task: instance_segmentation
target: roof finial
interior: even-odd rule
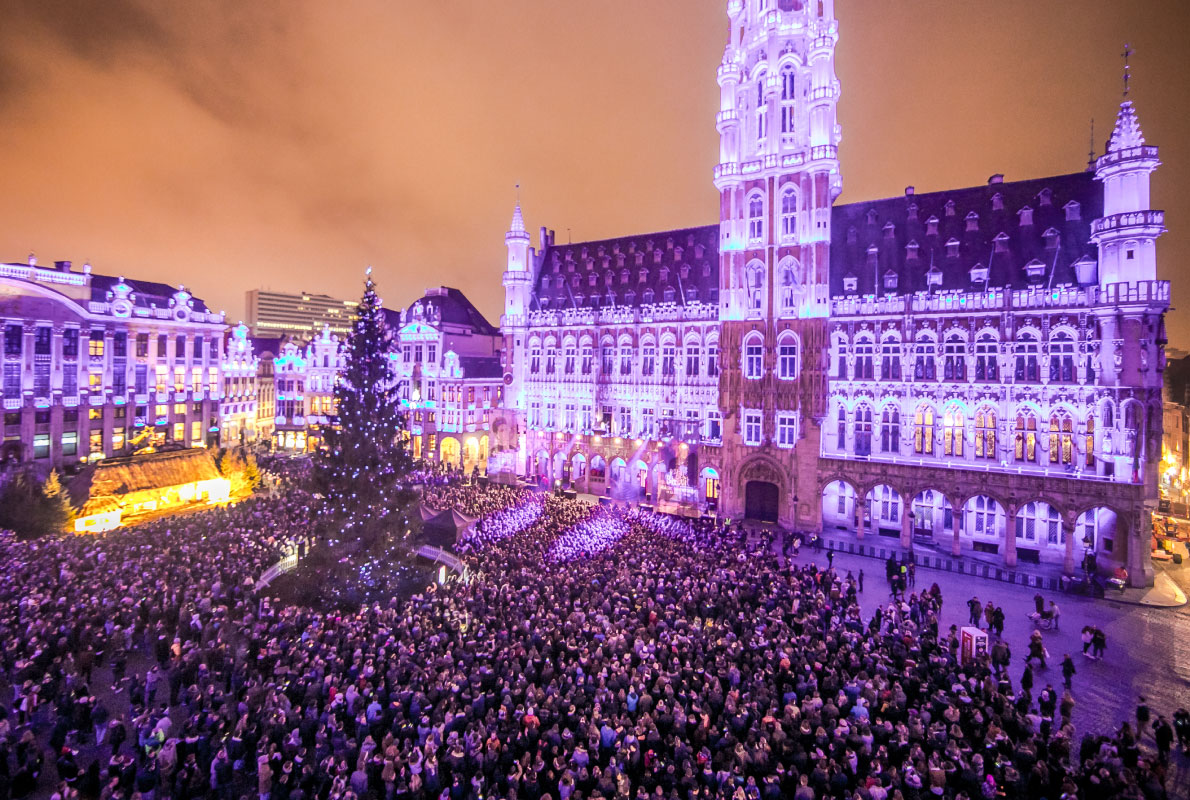
[[[1124,51],[1122,55],[1124,61],[1123,84],[1123,95],[1126,99],[1129,94],[1130,72],[1129,57],[1135,53],[1128,42],[1126,43]]]
[[[1096,162],[1095,144],[1094,123],[1094,118],[1092,117],[1090,121],[1090,141],[1088,167],[1093,167]]]

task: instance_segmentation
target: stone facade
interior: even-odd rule
[[[857,537],[880,535],[945,551],[997,553],[1005,564],[1051,561],[1071,574],[1089,550],[1103,566],[1126,565],[1135,583],[1151,580],[1148,537],[1161,457],[1161,390],[1169,285],[1156,277],[1155,241],[1163,231],[1163,213],[1149,208],[1149,177],[1159,164],[1126,97],[1105,153],[1083,172],[1011,183],[994,174],[985,186],[837,205],[841,182],[833,4],[728,0],[730,39],[718,70],[720,154],[713,176],[721,203],[718,225],[560,246],[543,227],[539,251],[532,246],[519,205],[506,238],[504,341],[507,398],[498,445],[515,454],[501,469],[534,479],[627,498],[647,497],[808,530],[840,528]]]
[[[78,272],[66,260],[41,268],[32,256],[26,264],[0,264],[0,364],[4,410],[3,457],[6,461],[58,468],[155,446],[212,446],[220,443],[224,319],[186,291],[157,283],[93,274],[88,263]]]

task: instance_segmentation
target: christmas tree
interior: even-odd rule
[[[336,411],[325,431],[325,446],[318,459],[319,476],[330,515],[340,528],[344,539],[356,539],[369,546],[381,541],[389,530],[403,530],[412,494],[403,488],[401,481],[412,467],[390,361],[391,337],[369,268],[352,333],[345,342],[345,361],[335,388]]]

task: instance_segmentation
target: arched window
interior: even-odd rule
[[[1015,431],[1015,460],[1035,464],[1037,460],[1036,446],[1037,442],[1037,419],[1030,410],[1024,409],[1017,412]]]
[[[793,380],[797,378],[799,373],[799,348],[796,336],[788,332],[779,339],[778,348],[778,377],[783,380]]]
[[[883,380],[901,380],[901,350],[900,341],[894,336],[887,336],[881,341],[881,376]]]
[[[601,374],[609,376],[613,374],[616,356],[614,343],[610,340],[606,340],[601,344],[600,351],[600,362]]]
[[[1095,468],[1095,419],[1092,413],[1088,413],[1085,429],[1084,440],[1084,462],[1086,467],[1091,468]]]
[[[766,80],[765,72],[761,72],[758,77],[756,83],[756,132],[758,141],[763,140],[767,134],[767,104],[765,103],[764,92]]]
[[[547,345],[545,363],[545,370],[546,374],[552,375],[555,373],[557,357],[557,351],[556,346],[551,343]]]
[[[1073,452],[1073,421],[1070,414],[1059,411],[1052,414],[1050,420],[1049,449],[1049,461],[1054,464],[1072,465],[1074,457]]]
[[[795,90],[796,86],[795,79],[795,71],[793,65],[787,63],[781,71],[781,131],[783,135],[792,135],[795,130]]]
[[[926,406],[920,406],[916,412],[914,422],[914,445],[915,453],[925,455],[933,455],[934,451],[935,423],[935,413],[932,407]]]
[[[661,374],[665,377],[673,377],[676,373],[676,346],[674,342],[670,341],[665,341],[662,347],[662,355]]]
[[[935,359],[936,345],[934,340],[929,335],[921,334],[917,339],[915,346],[914,378],[920,380],[932,380],[936,378],[936,370]]]
[[[567,375],[573,375],[575,371],[576,361],[576,349],[573,343],[568,343],[565,348],[564,353],[564,373]]]
[[[745,339],[743,351],[743,365],[745,378],[752,380],[759,380],[763,375],[763,362],[764,350],[763,339],[758,335],[754,334]]]
[[[632,374],[632,366],[633,354],[636,350],[631,341],[627,339],[622,339],[619,344],[620,362],[620,374],[623,376],[628,376]]]
[[[707,348],[707,377],[717,377],[719,374],[718,351],[718,345],[717,340],[708,341]]]
[[[764,265],[758,262],[754,262],[748,266],[745,276],[747,296],[747,311],[752,314],[758,314],[763,310],[764,304],[765,274]]]
[[[690,339],[685,342],[686,377],[695,377],[699,376],[700,347],[697,340]]]
[[[1035,501],[1027,504],[1019,511],[1015,524],[1015,535],[1017,539],[1032,543],[1038,542],[1056,545],[1065,543],[1065,538],[1061,528],[1060,518],[1056,510],[1047,503]]]
[[[965,426],[965,416],[961,407],[951,406],[945,411],[943,436],[944,444],[944,455],[949,456],[962,457],[964,452]]]
[[[642,376],[649,377],[653,375],[655,370],[656,350],[656,346],[651,342],[644,344],[642,351]]]
[[[843,405],[839,405],[837,409],[836,421],[837,429],[837,451],[844,452],[847,446],[847,416],[846,411]]]
[[[870,336],[862,334],[856,338],[855,349],[855,369],[854,380],[872,380],[874,375],[874,343]]]
[[[844,380],[848,378],[847,362],[848,354],[848,347],[846,337],[838,333],[834,338],[836,358],[835,377]]]
[[[796,223],[797,197],[794,188],[788,188],[782,193],[781,204],[781,231],[783,239],[793,239],[796,235]]]
[[[1072,383],[1075,379],[1075,369],[1074,340],[1068,332],[1062,331],[1051,336],[1050,343],[1049,379],[1051,383]]]
[[[783,313],[790,314],[797,310],[802,289],[800,271],[800,264],[794,259],[786,259],[782,264],[779,271],[780,285],[780,297],[781,309]]]
[[[975,457],[978,459],[995,460],[996,456],[997,428],[997,416],[994,410],[987,408],[982,408],[975,414]]]
[[[1036,335],[1030,332],[1024,332],[1017,336],[1015,348],[1015,381],[1020,382],[1037,382],[1039,378],[1039,347]]]
[[[856,455],[866,456],[871,454],[872,428],[872,414],[870,406],[861,403],[855,410],[855,446],[854,451]]]
[[[970,526],[973,535],[979,535],[992,536],[996,535],[996,502],[990,498],[981,495],[974,498],[969,502]]]
[[[966,355],[967,349],[965,337],[957,333],[951,333],[946,338],[944,348],[944,378],[948,380],[956,380],[961,381],[966,379]]]
[[[889,404],[884,406],[881,422],[881,453],[898,453],[900,449],[900,430],[899,407]]]
[[[584,342],[581,351],[581,374],[586,375],[592,374],[594,353],[592,344],[588,342]]]
[[[991,333],[983,332],[977,337],[975,348],[975,380],[980,381],[998,381],[998,341]]]
[[[530,373],[535,375],[540,373],[542,352],[540,346],[534,346],[530,351]]]
[[[748,234],[750,242],[758,242],[762,241],[764,233],[764,201],[762,195],[756,194],[749,199],[748,216]]]

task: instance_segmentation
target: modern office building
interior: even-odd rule
[[[345,337],[350,331],[358,302],[353,300],[342,300],[321,294],[305,293],[288,293],[259,289],[246,292],[247,323],[253,336],[266,337],[288,336],[305,341],[312,341],[325,327],[338,337]]]

